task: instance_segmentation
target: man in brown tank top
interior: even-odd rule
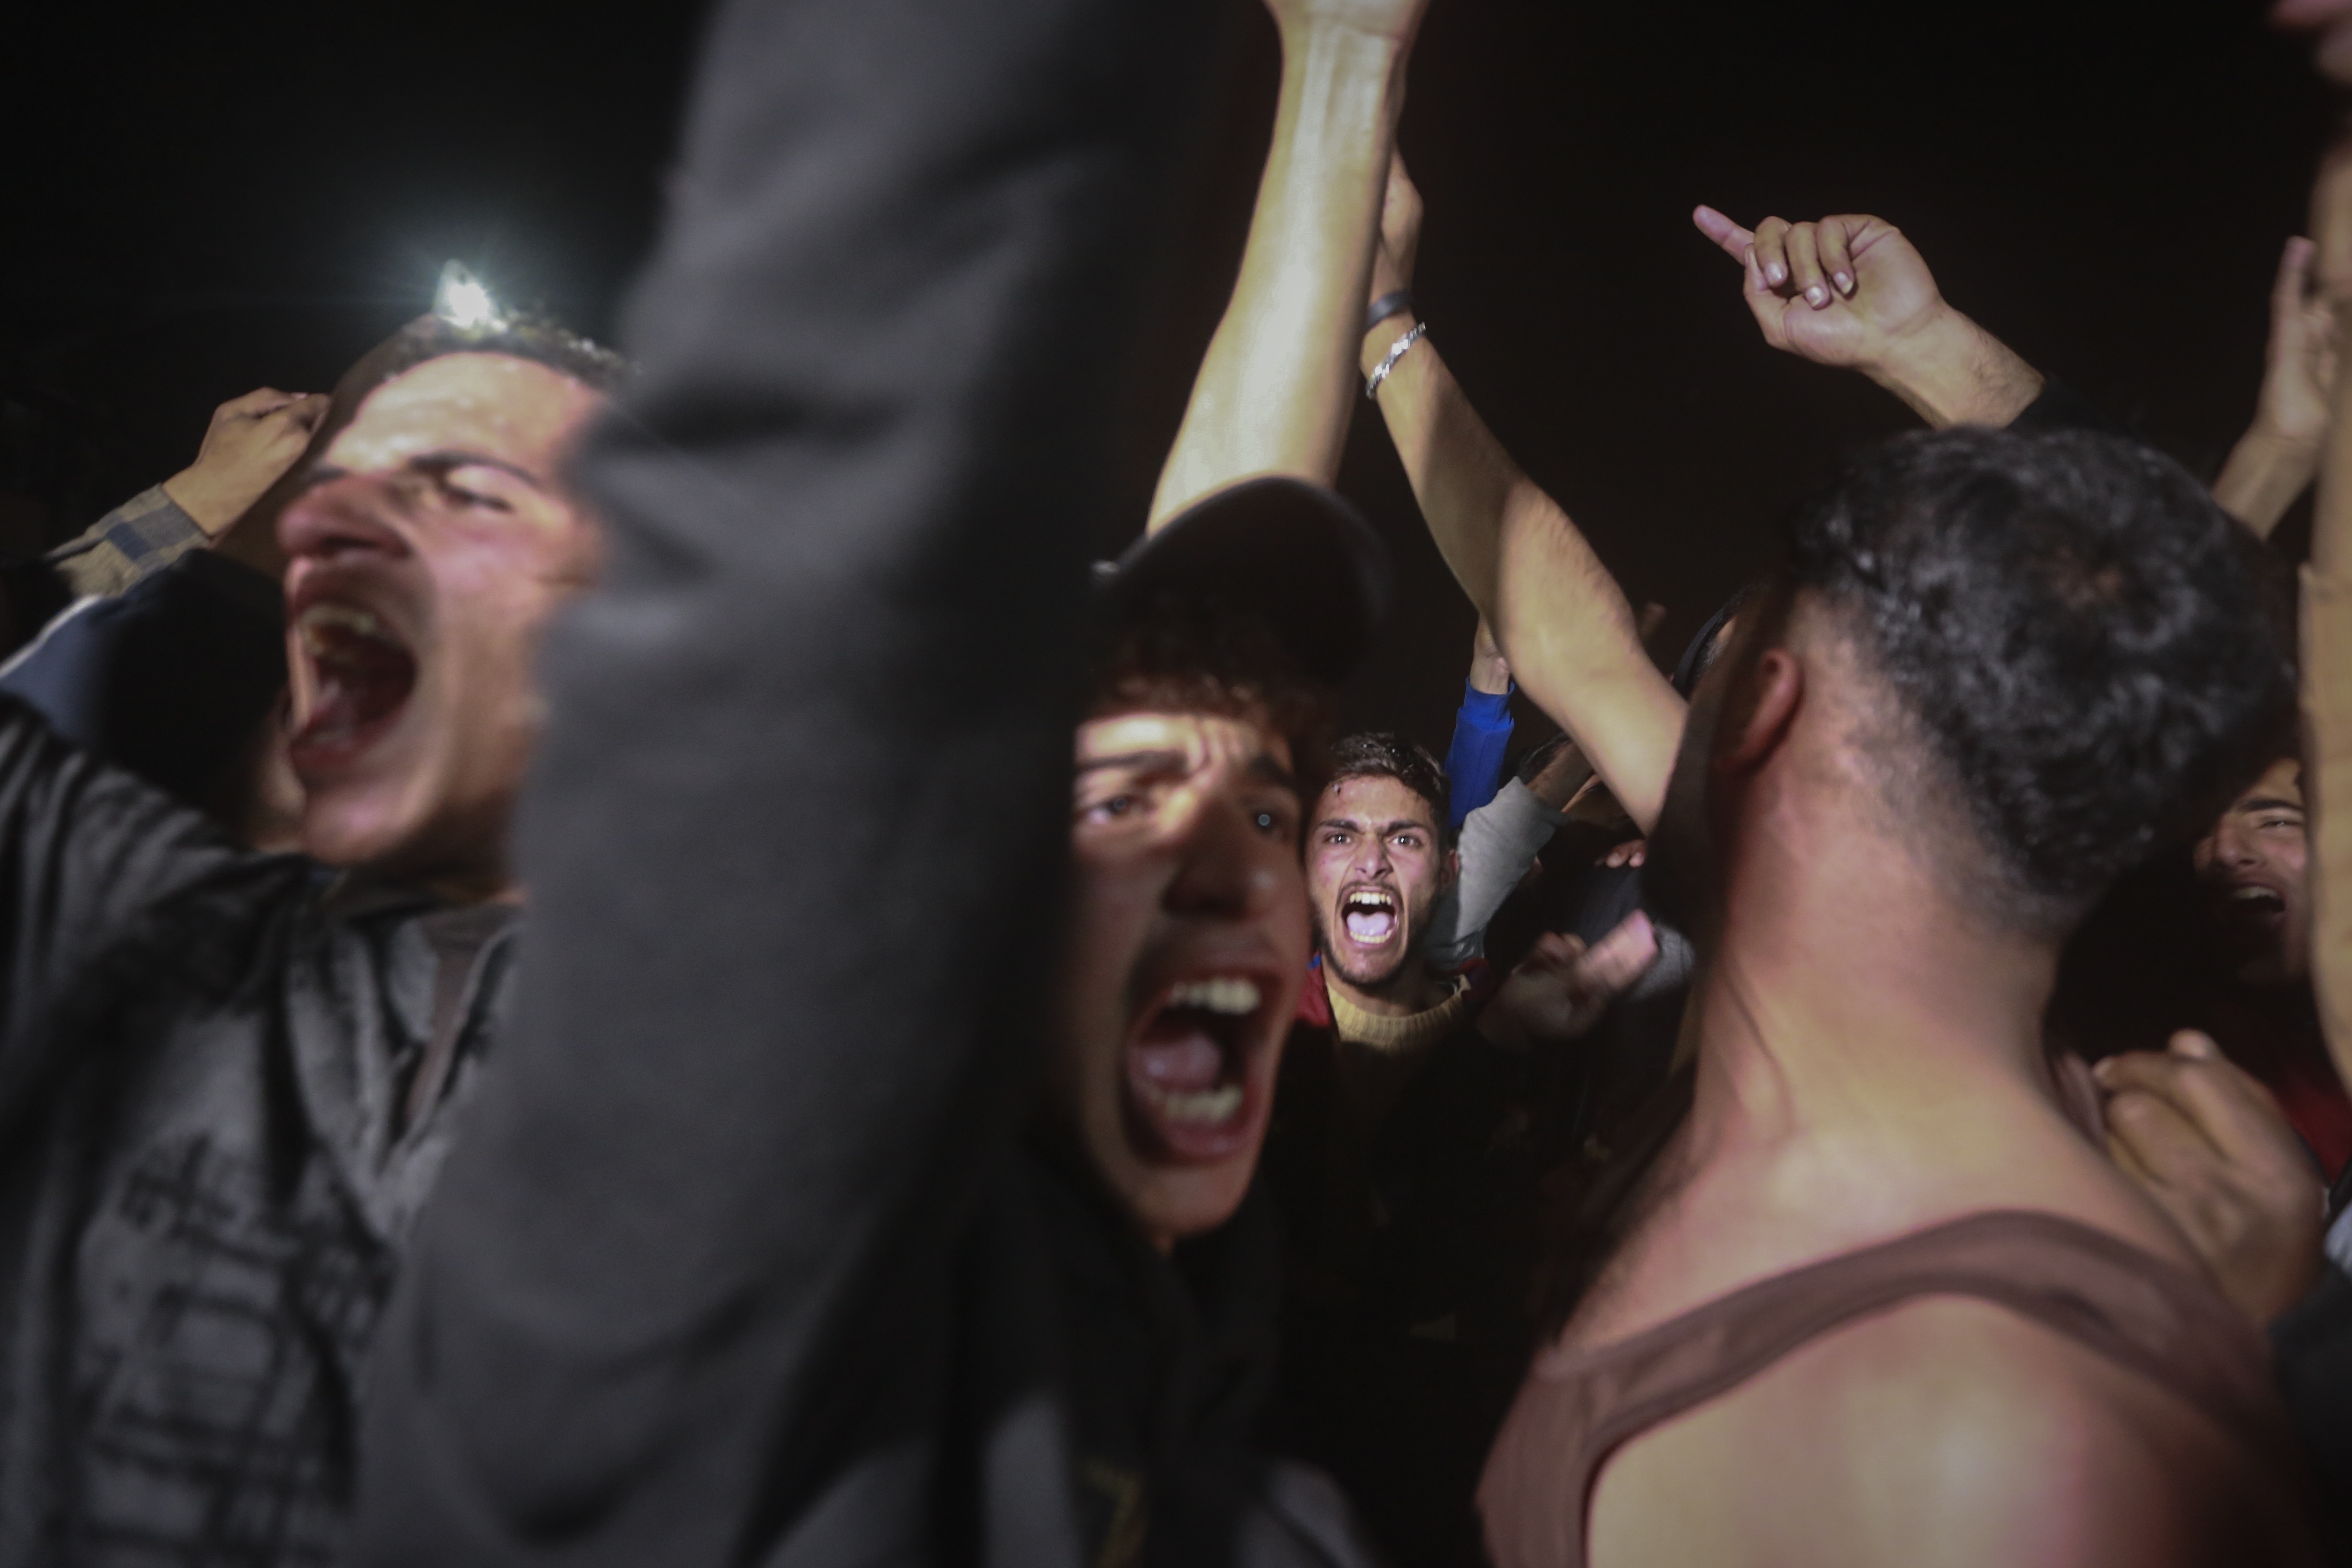
[[[2046,1064],[2041,1025],[2061,942],[2095,895],[2167,830],[2189,830],[2229,798],[2230,767],[2287,700],[2286,666],[2247,536],[2175,464],[2121,439],[2080,432],[2022,434],[2043,378],[1943,300],[1908,242],[1878,219],[1771,220],[1754,234],[1720,222],[1768,342],[1872,375],[1937,427],[1879,449],[1797,519],[1785,563],[1695,695],[1691,715],[1642,652],[1630,605],[1567,514],[1503,452],[1426,339],[1393,363],[1375,394],[1434,538],[1531,697],[1567,729],[1652,840],[1651,900],[1702,948],[1677,1080],[1687,1107],[1613,1217],[1617,1245],[1575,1313],[1538,1358],[1490,1458],[1480,1501],[1497,1568],[1563,1564],[2258,1563],[2307,1556],[2297,1469],[2253,1326],[2216,1291],[2181,1233],[2086,1137],[2094,1087]],[[1412,238],[1392,170],[1389,249]]]
[[[1433,356],[1381,398],[1440,543],[1514,662],[1640,816],[1659,816],[1652,870],[1706,955],[1687,1026],[1693,1105],[1622,1216],[1622,1242],[1555,1346],[1540,1358],[1493,1457],[1481,1498],[1497,1563],[1800,1562],[2246,1562],[2294,1554],[2300,1526],[2260,1343],[2205,1280],[2180,1233],[2085,1138],[2042,1054],[2041,1022],[2060,942],[2093,897],[2162,829],[2186,826],[2226,798],[2227,766],[2285,700],[2285,668],[2242,534],[2177,466],[2112,437],[1953,429],[1890,445],[1801,517],[1780,576],[1699,690],[1667,790],[1656,751],[1675,718],[1622,627],[1632,617],[1570,522],[1496,452],[1445,437],[1467,405]],[[1757,312],[1850,311],[1861,343],[1887,342],[1874,258],[1828,225],[1773,226],[1746,276]],[[1930,388],[1969,360],[1948,346],[1943,364],[1880,377]],[[1948,310],[1923,340],[1979,340]]]

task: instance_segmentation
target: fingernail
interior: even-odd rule
[[[1807,289],[1804,296],[1809,303],[1818,309],[1828,302],[1828,292],[1826,289],[1817,284]]]
[[[1780,263],[1769,263],[1765,269],[1765,274],[1769,281],[1777,285],[1786,280],[1787,273],[1785,266]]]
[[[1850,296],[1853,291],[1853,281],[1850,274],[1840,270],[1833,275],[1834,282],[1841,292]]]

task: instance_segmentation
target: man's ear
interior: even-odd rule
[[[1748,772],[1764,763],[1784,740],[1803,701],[1805,684],[1804,667],[1789,649],[1777,647],[1761,653],[1744,684],[1747,700],[1738,730],[1725,736],[1716,753],[1719,764]]]
[[[1461,858],[1459,848],[1455,847],[1446,851],[1444,878],[1440,890],[1452,887],[1458,882]]]

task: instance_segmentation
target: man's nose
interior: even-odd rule
[[[2216,830],[2210,842],[2212,858],[2221,865],[2237,867],[2256,864],[2260,858],[2252,836],[2234,822],[2225,820]]]
[[[328,559],[354,552],[406,553],[406,543],[400,532],[375,514],[379,506],[393,501],[389,488],[358,474],[336,478],[301,495],[281,513],[277,526],[280,546],[289,558]]]
[[[1252,914],[1266,906],[1281,887],[1284,860],[1296,853],[1289,843],[1266,837],[1249,814],[1235,803],[1211,798],[1194,813],[1179,843],[1180,866],[1165,898],[1171,912],[1231,918]]]

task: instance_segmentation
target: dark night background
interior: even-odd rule
[[[1633,595],[1670,605],[1670,647],[1770,555],[1776,514],[1855,445],[1906,426],[1906,412],[1867,384],[1765,351],[1738,296],[1738,270],[1688,226],[1687,209],[1704,200],[1741,219],[1875,211],[1906,229],[1956,304],[2209,478],[2252,410],[2277,251],[2301,227],[2307,184],[2334,112],[2300,43],[2271,35],[2258,2],[1758,5],[1432,0],[1401,138],[1429,206],[1418,288],[1434,337],[1504,442],[1583,526]],[[441,261],[462,258],[499,289],[604,335],[652,231],[700,13],[692,5],[611,10],[430,2],[402,6],[55,6],[13,19],[0,79],[7,122],[0,313],[0,548],[19,552],[67,534],[192,458],[212,405],[258,384],[321,390],[367,346],[425,305]],[[1145,335],[1142,427],[1123,466],[1125,511],[1105,521],[1106,553],[1139,526],[1155,466],[1232,279],[1273,108],[1275,36],[1261,10],[1236,3],[1225,71],[1169,270],[1176,282]],[[1377,418],[1364,411],[1341,481],[1398,544],[1406,593],[1386,646],[1358,688],[1352,719],[1404,727],[1442,747],[1467,657],[1471,614],[1426,540]]]

